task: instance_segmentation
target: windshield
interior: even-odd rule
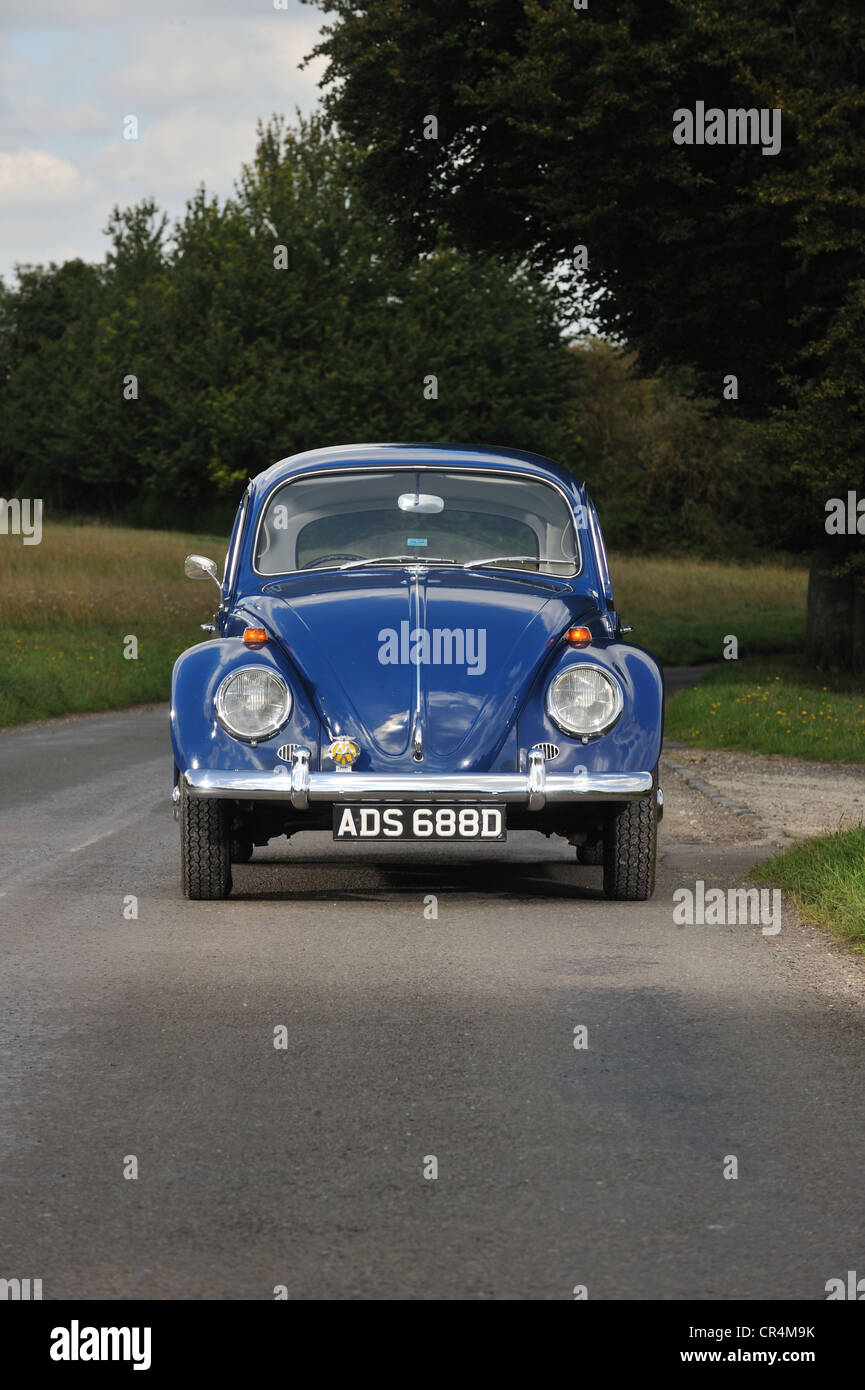
[[[470,563],[567,576],[580,571],[579,549],[571,510],[557,489],[535,479],[467,471],[391,470],[302,477],[282,485],[271,495],[258,530],[254,562],[257,572],[268,576],[321,567],[350,566],[357,561],[452,563],[462,565]]]

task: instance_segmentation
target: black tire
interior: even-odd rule
[[[608,899],[622,901],[646,901],[654,892],[657,839],[657,800],[654,784],[652,794],[643,799],[628,802],[607,824],[604,839],[604,891]]]
[[[217,799],[191,796],[181,783],[180,816],[181,836],[182,885],[185,896],[193,900],[217,900],[227,898],[232,888],[230,847],[226,803]]]
[[[230,843],[230,857],[232,863],[246,863],[250,861],[252,857],[254,847],[251,841],[244,840],[232,839]]]
[[[604,842],[600,838],[596,843],[590,845],[586,844],[578,847],[576,852],[577,860],[581,865],[594,866],[598,866],[604,864]]]

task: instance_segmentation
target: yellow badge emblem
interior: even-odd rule
[[[329,748],[329,755],[337,766],[341,768],[349,768],[356,761],[360,754],[360,745],[354,740],[347,737],[341,737],[333,740]]]

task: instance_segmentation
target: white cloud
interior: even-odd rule
[[[268,20],[253,19],[242,25],[205,24],[155,24],[138,33],[134,56],[109,76],[106,93],[121,101],[131,99],[156,104],[160,110],[175,100],[204,99],[231,105],[246,104],[254,93],[258,100],[279,98],[281,105],[291,87],[312,97],[317,75],[313,72],[299,73],[299,64],[315,42],[316,25],[283,23],[283,15],[275,13]]]
[[[67,0],[25,0],[10,14],[10,0],[0,0],[0,201],[0,274],[8,277],[14,262],[61,261],[73,254],[96,260],[105,253],[103,229],[110,209],[152,195],[173,220],[203,180],[211,194],[230,195],[242,163],[254,155],[256,121],[277,112],[293,118],[296,106],[308,113],[318,102],[319,64],[300,72],[299,63],[314,45],[322,20],[320,12],[293,0],[288,11],[274,11],[271,0]],[[139,117],[140,140],[123,140],[121,123],[127,115]]]
[[[39,209],[58,209],[87,195],[91,190],[89,183],[73,165],[46,152],[37,150],[25,150],[14,153],[0,153],[0,197],[6,218]]]
[[[203,180],[210,193],[217,191],[223,196],[233,191],[233,180],[239,175],[241,164],[252,157],[255,141],[255,126],[246,118],[235,119],[191,105],[182,107],[146,126],[139,141],[128,141],[118,138],[102,148],[94,158],[92,166],[98,186],[112,192],[116,201],[129,201],[153,195],[159,202],[182,206]]]
[[[266,12],[273,8],[273,0],[4,0],[0,12],[0,28],[43,25],[58,28],[129,22],[133,23],[160,18],[175,18],[183,22],[196,19],[248,19],[252,13]]]

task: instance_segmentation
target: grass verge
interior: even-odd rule
[[[804,641],[808,570],[789,564],[726,564],[689,558],[675,559],[615,555],[611,559],[616,604],[624,622],[633,628],[631,640],[648,649],[664,664],[684,666],[722,659],[726,636],[737,636],[740,658],[753,653],[798,652]]]
[[[182,650],[205,637],[198,624],[209,619],[218,601],[215,587],[207,581],[192,584],[183,575],[184,555],[195,550],[224,561],[225,540],[99,525],[45,524],[40,546],[23,546],[19,537],[0,537],[0,727],[76,712],[104,710],[168,697],[172,663]],[[137,659],[126,659],[130,636],[137,638]]]
[[[665,727],[666,737],[704,748],[726,748],[826,761],[865,761],[865,692],[862,677],[832,676],[817,672],[793,658],[775,657],[726,662],[705,676],[699,685],[678,694],[668,703]]]
[[[826,927],[841,941],[858,952],[865,952],[865,827],[859,827],[811,839],[752,870],[749,877],[758,882],[777,886],[792,897],[805,917]]]

